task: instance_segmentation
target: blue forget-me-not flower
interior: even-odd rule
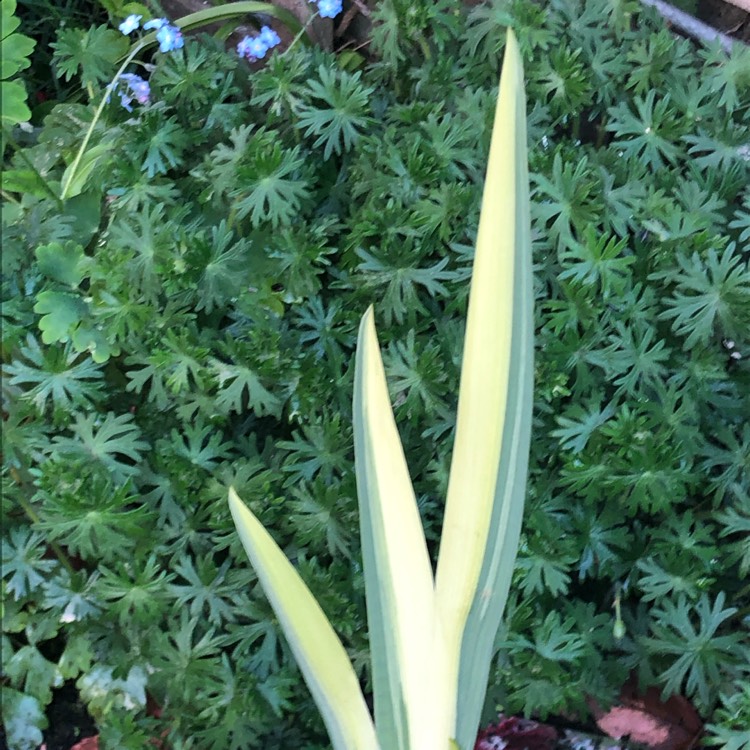
[[[150,84],[140,76],[136,74],[123,74],[119,77],[125,81],[132,93],[139,103],[144,104],[148,103],[150,92]]]
[[[124,81],[127,87],[127,92],[120,92],[120,100],[122,105],[127,111],[132,112],[132,108],[131,103],[134,98],[141,104],[148,104],[150,95],[150,84],[140,76],[136,74],[126,74],[120,75],[120,80]]]
[[[118,27],[122,34],[128,35],[138,28],[142,15],[130,14]]]
[[[334,18],[342,11],[342,0],[318,0],[318,9],[321,17]]]
[[[165,18],[154,18],[144,23],[142,29],[147,30],[156,29],[156,38],[160,44],[160,52],[165,53],[184,47],[184,40],[180,28],[172,24]],[[141,104],[148,104],[150,96],[150,84],[140,76],[132,73],[124,73],[118,78],[117,85],[121,82],[125,84],[125,90],[119,90],[121,104],[130,112],[133,112],[131,104],[134,99]],[[131,14],[118,26],[122,34],[128,35],[140,27],[141,15]]]
[[[259,37],[255,37],[250,40],[247,45],[247,49],[248,57],[263,58],[268,50],[268,48],[264,41]]]
[[[280,44],[281,40],[276,31],[267,26],[262,26],[259,37],[265,44],[268,50]]]
[[[160,44],[160,52],[165,53],[184,47],[184,40],[180,28],[172,24],[165,18],[154,18],[144,23],[142,28],[147,31],[157,29],[156,37]],[[128,35],[140,27],[141,15],[131,14],[120,24],[119,28],[122,33]]]
[[[237,52],[240,57],[249,57],[249,45],[253,38],[246,36],[237,44]]]
[[[240,41],[237,46],[237,51],[240,56],[246,58],[251,61],[264,58],[268,51],[279,44],[281,40],[278,34],[274,30],[267,26],[263,26],[259,35],[253,37],[247,36]]]
[[[168,24],[163,24],[157,32],[156,37],[160,44],[160,51],[164,53],[184,47],[184,40],[180,29],[176,26]]]

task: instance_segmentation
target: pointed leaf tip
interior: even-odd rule
[[[232,486],[228,492],[228,503],[240,538],[273,609],[326,725],[334,750],[378,750],[377,736],[355,673],[344,648],[319,605],[296,570],[265,528],[239,497]]]

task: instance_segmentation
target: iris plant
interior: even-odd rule
[[[241,540],[322,715],[335,750],[469,750],[476,738],[495,650],[495,640],[511,584],[523,515],[533,404],[533,289],[524,83],[520,51],[513,32],[509,31],[488,161],[470,289],[453,452],[437,567],[434,573],[415,496],[393,412],[371,308],[362,316],[354,366],[353,424],[355,464],[371,653],[374,717],[361,690],[358,676],[340,639],[292,563],[232,488],[229,492],[229,506]]]

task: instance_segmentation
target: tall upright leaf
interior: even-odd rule
[[[448,737],[439,692],[444,686],[440,664],[445,651],[442,641],[440,623],[434,612],[434,589],[432,571],[418,508],[391,405],[373,319],[371,307],[364,315],[360,326],[355,369],[354,418],[355,454],[373,675],[376,727],[381,746],[398,750],[442,748]]]
[[[513,33],[509,29],[484,190],[467,319],[455,441],[436,579],[437,606],[445,628],[450,663],[447,676],[458,699],[450,710],[460,746],[469,747],[473,742],[484,698],[492,646],[510,585],[523,511],[530,433],[533,375],[533,340],[530,225],[526,149],[525,102],[521,56]]]

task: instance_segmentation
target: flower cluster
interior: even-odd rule
[[[148,104],[150,93],[150,84],[140,76],[136,74],[122,74],[119,79],[124,81],[127,87],[127,92],[120,92],[120,100],[122,105],[127,111],[132,112],[131,102],[135,99],[141,104]]]
[[[156,29],[156,37],[160,44],[160,52],[165,53],[184,47],[184,40],[180,29],[164,18],[157,18],[145,22],[142,27],[146,31]],[[119,81],[124,82],[126,90],[119,92],[121,104],[127,111],[132,112],[131,104],[134,99],[141,104],[148,104],[150,95],[150,84],[138,74],[126,73],[119,76]],[[130,14],[118,27],[123,34],[128,35],[141,27],[142,15]]]
[[[263,59],[268,51],[279,44],[281,40],[279,36],[274,30],[267,26],[263,26],[259,34],[252,37],[246,36],[237,44],[237,52],[240,56],[245,58],[252,62],[258,59]]]
[[[170,24],[168,20],[164,18],[156,18],[144,23],[142,28],[145,30],[157,29],[156,37],[160,44],[160,52],[165,53],[184,47],[184,40],[181,31],[176,25]],[[141,15],[131,14],[119,25],[119,29],[123,34],[128,35],[140,27]]]
[[[318,10],[321,17],[330,18],[335,18],[342,10],[342,0],[317,0]],[[314,2],[316,0],[309,0],[310,2]]]

